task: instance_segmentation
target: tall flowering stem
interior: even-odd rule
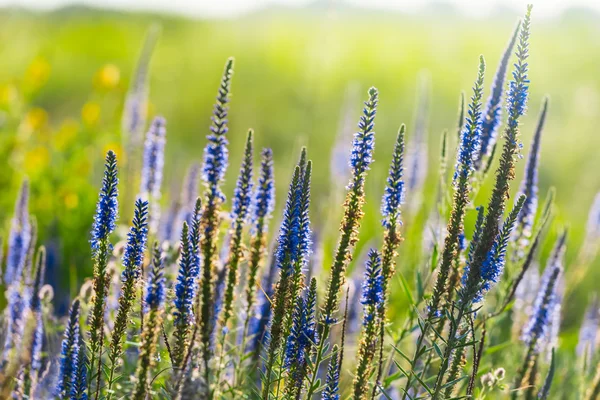
[[[164,154],[166,138],[166,122],[164,118],[160,117],[155,117],[146,135],[141,176],[140,194],[141,198],[150,202],[151,209],[149,223],[149,229],[151,233],[156,234],[160,217],[160,208],[161,188],[163,176],[164,158]]]
[[[148,280],[145,299],[145,312],[147,315],[147,322],[144,327],[141,337],[141,345],[136,374],[136,384],[132,394],[133,400],[145,400],[149,394],[149,380],[151,371],[155,363],[158,339],[162,322],[163,305],[165,297],[165,292],[164,263],[158,243],[154,243],[152,266],[148,275]]]
[[[509,196],[510,181],[514,179],[514,170],[515,160],[520,148],[518,140],[519,128],[519,118],[525,113],[529,81],[527,77],[528,63],[527,65],[531,6],[528,6],[527,12],[521,28],[516,54],[517,60],[513,74],[513,79],[510,83],[507,97],[508,109],[508,120],[505,132],[505,141],[501,158],[496,174],[496,180],[487,209],[488,211],[484,221],[481,235],[473,253],[473,260],[469,267],[469,272],[465,286],[472,288],[477,286],[481,275],[481,270],[495,242],[500,229],[499,222],[505,208],[506,202]],[[463,302],[465,308],[474,299],[464,297]],[[474,297],[476,292],[470,292]]]
[[[86,348],[85,343],[82,336],[80,334],[79,347],[79,351],[77,357],[77,368],[75,372],[75,376],[73,384],[71,387],[70,400],[88,400],[87,387],[88,377]]]
[[[477,79],[474,85],[470,104],[462,128],[457,155],[457,160],[453,180],[454,193],[453,198],[453,206],[447,228],[448,232],[444,240],[444,246],[432,297],[428,306],[428,315],[419,335],[411,365],[415,367],[423,354],[423,350],[428,333],[432,323],[443,315],[442,308],[442,302],[448,289],[448,279],[454,263],[459,253],[461,238],[464,233],[464,217],[470,200],[469,196],[471,190],[470,181],[474,168],[474,160],[476,159],[481,131],[481,105],[485,67],[485,59],[480,55]],[[414,383],[412,373],[406,380],[403,398],[405,399],[409,390]]]
[[[379,334],[378,328],[382,322],[379,317],[379,310],[384,300],[384,278],[381,267],[381,257],[378,251],[372,249],[369,253],[369,259],[366,266],[364,283],[363,281],[361,304],[363,304],[363,328],[357,354],[357,364],[355,376],[353,384],[353,398],[357,400],[362,400],[367,398],[369,393],[369,379],[375,365],[373,361],[377,348],[377,338]]]
[[[481,143],[478,156],[475,162],[476,167],[479,171],[483,165],[484,157],[492,157],[493,149],[496,145],[496,140],[502,117],[502,105],[506,75],[509,62],[511,56],[516,42],[521,24],[519,22],[516,27],[506,48],[501,58],[492,83],[491,90],[484,109],[481,130]]]
[[[242,235],[244,226],[247,220],[251,203],[252,193],[253,163],[253,132],[249,131],[246,142],[243,160],[236,186],[233,201],[233,206],[231,214],[232,222],[228,256],[225,266],[228,270],[226,287],[224,295],[224,299],[221,324],[225,329],[233,311],[233,304],[234,290],[238,283],[238,268],[243,256],[242,251]]]
[[[518,216],[526,201],[526,196],[522,194],[506,219],[499,234],[498,234],[490,251],[480,270],[480,275],[477,280],[473,279],[469,262],[472,258],[470,253],[470,259],[465,266],[462,282],[463,284],[459,293],[459,300],[461,303],[478,302],[482,300],[485,293],[490,290],[502,275],[506,261],[506,253],[511,234],[516,224]],[[482,232],[476,232],[478,238]]]
[[[548,105],[548,97],[544,98],[536,130],[533,138],[526,165],[525,172],[525,176],[521,183],[519,192],[527,196],[527,200],[524,204],[518,219],[517,228],[513,235],[513,239],[517,244],[522,254],[528,245],[532,234],[532,230],[538,205],[538,169],[540,154],[541,137],[543,130],[547,113]]]
[[[203,363],[206,389],[210,394],[210,384],[211,370],[209,364],[213,354],[211,335],[213,328],[213,277],[217,275],[216,266],[218,230],[221,218],[220,212],[224,197],[220,187],[223,180],[228,163],[228,153],[226,133],[228,132],[227,119],[234,60],[230,58],[226,63],[213,112],[212,121],[210,128],[211,134],[207,135],[208,142],[204,151],[203,179],[205,184],[204,203],[204,208],[202,216],[202,233],[200,245],[200,251],[202,255],[202,262],[200,282],[200,292],[198,296],[199,317],[195,323],[200,324],[200,347]]]
[[[340,351],[335,344],[332,351],[332,356],[330,359],[325,385],[325,387],[322,393],[322,400],[339,400],[340,398],[339,390],[340,376],[341,363],[340,362]]]
[[[238,272],[239,266],[243,259],[242,239],[244,227],[247,221],[252,198],[253,172],[253,131],[250,130],[247,137],[243,159],[235,189],[231,214],[232,223],[229,234],[228,255],[224,266],[227,279],[223,296],[223,303],[220,324],[222,328],[221,343],[221,354],[219,358],[219,365],[216,375],[217,389],[219,386],[221,372],[224,368],[222,364],[225,355],[226,339],[229,330],[228,323],[232,316],[235,290],[239,279]]]
[[[190,345],[190,330],[195,321],[193,310],[193,304],[196,294],[196,282],[199,272],[198,267],[195,263],[192,243],[193,237],[190,232],[187,222],[184,221],[181,235],[179,268],[177,276],[177,282],[175,286],[175,295],[173,315],[173,321],[174,329],[173,336],[174,340],[171,353],[173,358],[172,363],[175,368],[183,369],[182,363]]]
[[[58,380],[58,384],[56,392],[59,397],[65,398],[70,395],[72,387],[76,382],[75,381],[79,348],[80,333],[79,320],[80,302],[76,299],[73,303],[70,310],[68,322],[65,331],[61,349],[60,360],[60,368]]]
[[[355,134],[350,159],[350,164],[352,172],[344,204],[344,215],[340,227],[340,236],[330,271],[330,275],[324,304],[321,309],[318,333],[319,342],[315,356],[314,368],[310,382],[307,399],[314,394],[318,370],[324,355],[324,345],[327,341],[331,327],[336,321],[335,315],[338,310],[339,296],[341,288],[344,282],[346,269],[352,258],[352,251],[358,239],[358,228],[363,216],[362,208],[364,201],[364,186],[367,173],[373,160],[373,155],[375,140],[374,122],[377,110],[378,98],[378,90],[373,87],[368,90],[368,98],[358,125],[359,130]]]
[[[4,344],[0,358],[0,372],[8,371],[8,366],[18,367],[18,361],[21,357],[21,349],[25,343],[24,338],[27,322],[28,308],[32,295],[30,279],[37,234],[35,219],[30,217],[27,208],[29,193],[29,183],[24,180],[19,194],[11,226],[6,273],[8,278],[10,268],[14,268],[13,273],[16,274],[10,284],[6,284],[6,297],[7,301],[6,308],[4,334]]]
[[[378,308],[379,330],[379,363],[377,372],[376,387],[379,386],[380,381],[383,370],[383,347],[387,306],[388,286],[395,273],[395,259],[397,255],[396,251],[401,241],[399,230],[402,224],[401,217],[401,206],[404,201],[405,192],[404,190],[403,167],[405,125],[402,124],[398,133],[384,195],[382,199],[381,211],[383,218],[382,223],[384,227],[384,239],[381,257],[382,257],[382,279],[383,300]]]
[[[317,296],[317,282],[315,278],[312,278],[309,287],[305,296],[298,296],[292,316],[292,326],[286,344],[283,364],[283,368],[288,371],[288,375],[284,394],[285,398],[300,398],[303,388],[303,382],[307,372],[309,358],[311,351],[317,340],[316,333],[316,323],[315,319]]]
[[[551,335],[553,319],[553,312],[558,301],[560,301],[559,290],[559,282],[560,278],[563,273],[563,260],[566,247],[566,231],[558,238],[554,247],[553,252],[549,260],[534,304],[534,308],[530,318],[522,333],[522,339],[528,347],[525,356],[524,361],[516,376],[514,385],[512,398],[516,399],[519,393],[518,389],[523,386],[527,373],[534,379],[535,374],[532,370],[535,363],[540,352],[551,339]]]
[[[252,208],[252,234],[250,250],[247,281],[247,285],[245,295],[246,302],[244,327],[242,333],[241,348],[241,352],[244,352],[253,308],[256,300],[257,279],[259,270],[266,257],[268,224],[274,207],[275,193],[272,152],[269,148],[262,150],[260,173],[257,186],[255,192],[254,202]]]
[[[33,281],[29,306],[31,312],[30,316],[32,324],[30,342],[26,358],[28,361],[24,367],[22,385],[24,395],[30,396],[31,388],[36,383],[38,375],[42,365],[42,350],[44,330],[41,299],[40,298],[40,291],[45,279],[46,265],[46,252],[45,247],[41,246],[37,255],[36,265],[33,274]]]
[[[470,190],[469,179],[474,167],[474,163],[479,147],[479,139],[481,132],[481,104],[485,66],[485,61],[481,55],[479,62],[479,72],[473,90],[471,101],[461,137],[457,158],[457,163],[454,175],[454,188],[453,207],[447,229],[448,233],[444,241],[444,247],[436,281],[429,307],[429,320],[441,315],[441,302],[447,287],[447,282],[452,264],[458,253],[460,238],[464,230],[464,218],[469,199]]]
[[[300,160],[294,171],[288,194],[287,200],[277,242],[277,248],[274,258],[280,277],[271,301],[272,307],[272,318],[270,323],[268,344],[262,386],[262,400],[268,400],[274,378],[273,370],[277,361],[280,357],[280,352],[286,328],[286,308],[294,305],[301,280],[301,269],[306,263],[310,246],[310,234],[308,216],[308,201],[310,194],[310,179],[312,167],[312,162],[306,162],[306,150],[303,148]]]
[[[96,209],[92,234],[91,244],[94,262],[93,295],[91,302],[91,314],[89,318],[90,352],[90,370],[94,372],[94,366],[98,363],[96,398],[99,394],[101,378],[101,356],[104,338],[104,319],[109,280],[107,272],[107,266],[111,248],[109,236],[115,228],[118,213],[117,164],[116,156],[113,151],[109,151],[106,157],[104,177]],[[87,385],[91,386],[91,378]],[[87,392],[91,394],[90,387]]]
[[[19,280],[24,269],[26,256],[31,240],[31,227],[28,209],[29,197],[29,182],[24,179],[15,205],[14,214],[11,223],[11,227],[9,236],[5,275],[4,276],[4,283],[7,287],[14,281]]]
[[[325,303],[322,310],[322,327],[330,325],[334,323],[339,301],[339,292],[345,278],[344,276],[346,268],[351,259],[351,252],[358,239],[357,230],[363,215],[362,206],[364,202],[364,185],[366,176],[372,162],[375,139],[374,123],[378,100],[378,90],[372,87],[368,92],[369,98],[366,102],[359,124],[359,130],[355,135],[350,160],[350,164],[352,168],[352,176],[348,187],[348,191],[344,205],[344,216],[340,228],[341,233],[331,270]]]
[[[442,362],[439,370],[433,398],[438,399],[441,393],[443,377],[448,367],[449,357],[456,342],[456,334],[463,318],[469,311],[470,307],[478,292],[474,289],[480,284],[482,269],[495,243],[500,229],[499,222],[505,208],[505,203],[509,196],[510,182],[514,177],[514,168],[515,160],[520,148],[518,140],[519,126],[519,119],[525,113],[529,81],[527,76],[528,68],[527,62],[530,30],[530,16],[532,7],[528,6],[526,15],[521,26],[519,41],[516,52],[517,60],[513,74],[513,79],[510,83],[507,97],[508,119],[505,131],[505,140],[499,165],[496,174],[496,179],[491,198],[488,204],[486,215],[480,237],[473,253],[473,260],[469,267],[469,272],[464,283],[466,296],[461,299],[457,313],[448,335],[448,341]]]
[[[140,199],[137,199],[135,204],[134,215],[131,227],[127,236],[127,241],[123,257],[123,263],[124,269],[121,275],[122,286],[118,301],[119,304],[116,316],[114,320],[114,324],[108,357],[110,363],[108,371],[107,392],[107,399],[112,398],[112,389],[114,382],[114,374],[122,354],[123,346],[123,338],[127,329],[132,307],[136,299],[136,295],[145,251],[148,232],[148,202]]]

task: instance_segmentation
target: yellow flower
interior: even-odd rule
[[[66,208],[69,209],[73,209],[77,207],[79,203],[79,199],[77,194],[73,192],[69,192],[64,195],[64,203]]]
[[[95,85],[99,88],[109,90],[114,89],[119,84],[120,78],[120,70],[116,65],[112,64],[105,64],[101,69],[97,71],[94,81]]]
[[[43,171],[49,165],[50,157],[49,150],[45,147],[39,146],[28,151],[25,155],[24,165],[27,170],[28,175],[35,175]]]
[[[96,125],[99,120],[101,111],[100,104],[93,102],[88,102],[83,106],[81,114],[83,122],[87,125],[91,126]]]
[[[26,115],[24,121],[25,129],[28,131],[34,131],[39,130],[46,126],[48,122],[48,115],[46,111],[41,108],[37,107],[31,109]]]
[[[51,67],[47,60],[41,57],[38,57],[30,64],[26,72],[24,80],[25,84],[33,89],[41,87],[47,80],[50,74]]]
[[[12,105],[18,98],[18,91],[16,87],[12,84],[7,84],[0,87],[0,105],[8,107]]]

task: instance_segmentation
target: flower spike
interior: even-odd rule
[[[77,298],[73,303],[69,313],[69,317],[62,344],[60,359],[60,370],[57,391],[57,396],[64,398],[70,395],[73,385],[76,384],[75,379],[76,375],[79,350],[80,337],[79,326],[79,317],[80,303]]]
[[[145,200],[149,200],[152,208],[150,215],[149,227],[151,232],[156,233],[160,216],[160,208],[161,188],[163,176],[164,157],[166,130],[166,122],[164,118],[160,117],[155,117],[147,133],[145,143],[141,176],[140,196]]]
[[[513,239],[518,245],[522,254],[529,243],[529,239],[531,238],[533,225],[538,205],[538,169],[540,153],[540,147],[541,137],[545,122],[548,105],[548,98],[546,97],[543,101],[542,109],[538,120],[538,124],[534,135],[525,170],[525,175],[521,183],[519,192],[527,196],[527,199],[523,206],[517,222],[517,230],[514,231]]]
[[[484,157],[491,157],[492,151],[496,144],[497,133],[501,123],[502,113],[502,104],[504,88],[504,83],[509,62],[520,28],[521,24],[518,23],[502,56],[492,83],[491,91],[484,107],[481,131],[481,144],[478,156],[475,163],[478,170],[484,165],[483,162]]]

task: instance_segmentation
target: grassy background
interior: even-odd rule
[[[62,289],[63,296],[76,294],[77,282],[92,272],[87,241],[102,170],[103,154],[110,147],[123,157],[120,145],[120,114],[123,100],[147,28],[157,21],[163,28],[152,62],[150,81],[151,96],[150,115],[161,114],[169,120],[164,205],[177,195],[188,164],[201,159],[217,84],[226,58],[235,55],[236,63],[230,118],[231,166],[227,174],[227,194],[232,192],[246,130],[251,127],[256,130],[256,147],[269,146],[274,148],[280,208],[293,163],[301,145],[307,145],[314,164],[313,225],[327,232],[325,255],[327,260],[335,243],[338,211],[329,205],[332,191],[329,156],[339,127],[340,112],[348,86],[358,87],[362,97],[371,84],[380,89],[380,106],[377,121],[376,163],[368,180],[367,212],[360,246],[368,245],[368,238],[380,236],[378,206],[398,124],[407,122],[409,142],[414,122],[418,77],[429,79],[431,98],[428,125],[430,169],[423,210],[405,218],[406,241],[403,245],[399,270],[410,271],[420,257],[421,233],[435,194],[439,137],[444,128],[454,131],[459,92],[470,94],[479,54],[484,54],[488,64],[487,87],[518,16],[504,10],[484,19],[469,19],[442,8],[418,15],[315,6],[299,10],[273,9],[228,20],[207,20],[73,8],[41,14],[15,10],[0,10],[0,169],[0,218],[7,233],[15,194],[24,174],[32,180],[32,211],[39,219],[41,240],[51,248],[51,281]],[[600,136],[596,133],[600,122],[600,16],[585,10],[572,10],[553,20],[537,20],[534,8],[531,47],[531,97],[529,114],[523,119],[524,155],[528,150],[542,96],[551,96],[550,112],[543,137],[540,174],[541,198],[551,185],[557,188],[558,215],[548,245],[557,227],[569,225],[571,236],[567,260],[574,261],[584,234],[588,208],[600,185]],[[565,308],[565,334],[575,333],[588,296],[600,275],[594,267]],[[487,198],[489,183],[476,199],[479,204]],[[520,181],[525,162],[520,161],[517,176]],[[395,295],[399,309],[403,305],[402,294]],[[361,104],[356,102],[354,114],[358,120]],[[123,181],[121,191],[131,190]]]

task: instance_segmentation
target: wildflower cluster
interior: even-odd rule
[[[201,166],[192,163],[177,197],[162,189],[167,120],[156,116],[148,127],[144,151],[137,155],[134,141],[145,124],[148,65],[155,35],[151,32],[124,108],[124,134],[130,136],[125,173],[126,186],[120,195],[116,152],[108,151],[90,237],[94,272],[73,301],[66,317],[54,314],[51,285],[44,285],[52,247],[38,247],[35,218],[29,213],[29,182],[23,181],[8,234],[6,267],[2,283],[7,299],[0,335],[3,345],[0,360],[0,398],[29,399],[240,399],[244,398],[328,400],[485,398],[557,398],[571,395],[592,400],[600,395],[597,339],[600,320],[597,298],[592,296],[579,336],[577,367],[556,375],[557,361],[572,357],[560,336],[562,302],[568,302],[572,290],[566,262],[567,233],[560,234],[540,279],[536,279],[539,254],[553,214],[554,190],[538,214],[538,169],[548,102],[546,98],[534,133],[522,182],[511,210],[507,211],[519,154],[521,122],[529,96],[528,66],[531,6],[518,24],[501,59],[484,104],[485,61],[481,55],[469,104],[461,101],[455,169],[451,175],[445,173],[453,138],[443,132],[435,202],[414,200],[425,194],[427,160],[416,153],[425,154],[429,85],[422,85],[414,134],[401,123],[390,157],[387,179],[380,181],[378,200],[371,198],[369,174],[374,162],[375,124],[380,92],[370,87],[353,140],[339,134],[333,176],[337,188],[340,175],[348,179],[336,243],[328,237],[332,205],[319,197],[317,207],[326,210],[328,219],[314,218],[313,171],[320,171],[322,160],[311,161],[304,146],[291,174],[285,204],[275,213],[274,152],[268,148],[255,155],[253,130],[248,131],[233,194],[225,196],[230,149],[228,119],[233,77],[233,59],[228,59],[219,86]],[[447,218],[447,229],[420,254],[411,253],[413,238],[429,233],[420,218],[429,216],[437,224]],[[579,271],[596,256],[600,227],[597,204],[592,209]],[[130,207],[130,227],[118,227],[119,203]],[[490,177],[490,202],[480,206],[478,191]],[[516,59],[506,95],[502,95],[513,52]],[[160,202],[169,196],[173,206],[160,218]],[[494,178],[490,173],[496,148],[501,148]],[[499,135],[503,106],[507,110],[503,136]],[[270,225],[274,215],[280,220],[274,235]],[[410,210],[404,211],[405,196]]]

